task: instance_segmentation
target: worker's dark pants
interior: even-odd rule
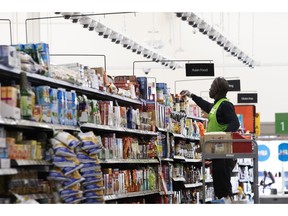
[[[215,195],[219,200],[223,197],[232,196],[232,188],[230,180],[231,178],[232,171],[235,165],[236,161],[232,159],[213,159],[212,164],[212,172],[214,191]]]

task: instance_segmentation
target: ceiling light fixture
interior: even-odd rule
[[[80,18],[79,22],[82,26],[83,24],[83,28],[88,28],[88,27],[92,21],[92,19],[90,17],[84,16]]]
[[[97,22],[94,20],[93,19],[89,26],[88,30],[90,31],[94,31],[95,27],[97,26]]]
[[[176,12],[176,16],[180,18],[180,16],[181,18],[183,13],[181,12]],[[55,13],[56,13],[56,12],[55,11]]]
[[[188,20],[187,19],[191,14],[191,12],[186,12],[182,14],[181,19],[184,21]]]
[[[124,36],[120,34],[119,33],[115,43],[118,44],[120,44],[121,40],[122,42],[123,37]]]
[[[73,14],[75,12],[61,12],[61,15],[64,16],[64,19],[70,19],[70,18]]]
[[[134,44],[132,47],[132,52],[136,52],[139,48],[139,45],[135,43]]]
[[[245,64],[246,64],[250,65],[248,66],[254,68],[255,64],[255,61],[253,60],[246,54],[238,48],[231,43],[226,37],[219,32],[217,31],[211,26],[195,14],[191,12],[177,12],[176,15],[177,17],[181,18],[182,21],[187,21],[189,25],[190,25],[195,28],[198,28],[201,33],[206,34],[207,34],[209,38],[213,41],[214,41],[226,51],[231,53],[231,55],[235,56]],[[248,62],[248,59],[252,60]]]
[[[104,33],[103,32],[103,37],[106,39],[109,37],[112,32],[112,30],[108,28],[107,27]]]
[[[115,42],[114,43],[123,45],[124,48],[133,50],[131,51],[138,54],[138,55],[142,54],[144,58],[151,58],[152,55],[153,57],[153,61],[158,62],[162,59],[166,59],[165,58],[157,53],[152,51],[149,49],[142,46],[136,42],[126,36],[123,35],[115,31],[101,23],[89,17],[89,15],[82,14],[79,12],[59,12],[65,19],[72,19],[72,23],[80,23],[83,27],[84,28],[88,28],[89,31],[93,31],[97,32],[99,36],[103,36],[103,38],[107,38],[111,39],[111,42]],[[189,12],[184,14],[182,13],[177,14],[177,16],[183,17],[183,21],[184,19],[186,20],[192,13]],[[163,66],[168,66],[168,63],[164,64],[161,62]],[[170,69],[174,69],[176,68],[172,68]]]
[[[98,22],[97,26],[95,28],[96,33],[97,32],[99,36],[102,36],[104,33],[106,29],[106,27],[100,23]]]
[[[139,55],[140,55],[143,50],[143,47],[142,46],[138,46],[140,47],[138,48],[136,53]]]
[[[77,23],[78,21],[82,16],[80,12],[74,12],[72,16],[69,18],[72,19],[72,23]]]

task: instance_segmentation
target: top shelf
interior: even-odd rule
[[[65,130],[76,131],[80,131],[80,128],[72,126],[55,124],[50,123],[40,122],[25,120],[17,120],[5,118],[2,118],[0,115],[0,125],[5,125],[9,126],[22,127],[27,128],[25,127],[32,128],[41,128],[47,130]]]
[[[129,98],[118,95],[100,91],[101,90],[79,86],[72,83],[71,83],[57,79],[52,78],[43,76],[38,74],[31,73],[27,73],[27,76],[30,82],[34,84],[39,84],[43,85],[44,82],[46,86],[47,85],[57,88],[62,87],[68,90],[74,90],[79,93],[86,94],[90,96],[98,99],[107,100],[117,101],[119,104],[124,105],[142,105],[142,102],[140,100],[134,99]],[[10,78],[13,77],[19,79],[20,79],[20,71],[6,67],[5,66],[0,64],[0,72],[1,76],[5,76]]]

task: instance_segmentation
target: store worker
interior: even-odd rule
[[[204,111],[209,114],[208,121],[207,132],[233,132],[237,131],[240,125],[239,121],[235,112],[234,106],[226,97],[228,90],[228,83],[225,79],[221,77],[217,77],[213,81],[209,90],[209,97],[215,100],[213,104],[199,97],[187,90],[180,91],[180,96],[186,96],[191,97],[194,102]],[[213,184],[215,196],[219,199],[223,198],[225,203],[232,203],[232,187],[230,182],[232,171],[235,165],[235,160],[231,159],[212,159],[212,170]]]

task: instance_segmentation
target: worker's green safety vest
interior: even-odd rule
[[[220,105],[223,101],[230,101],[226,98],[221,98],[223,99],[218,100],[214,106],[212,108],[209,113],[208,120],[208,125],[207,132],[221,132],[226,130],[227,126],[227,124],[219,124],[217,120],[216,114],[218,109]]]

